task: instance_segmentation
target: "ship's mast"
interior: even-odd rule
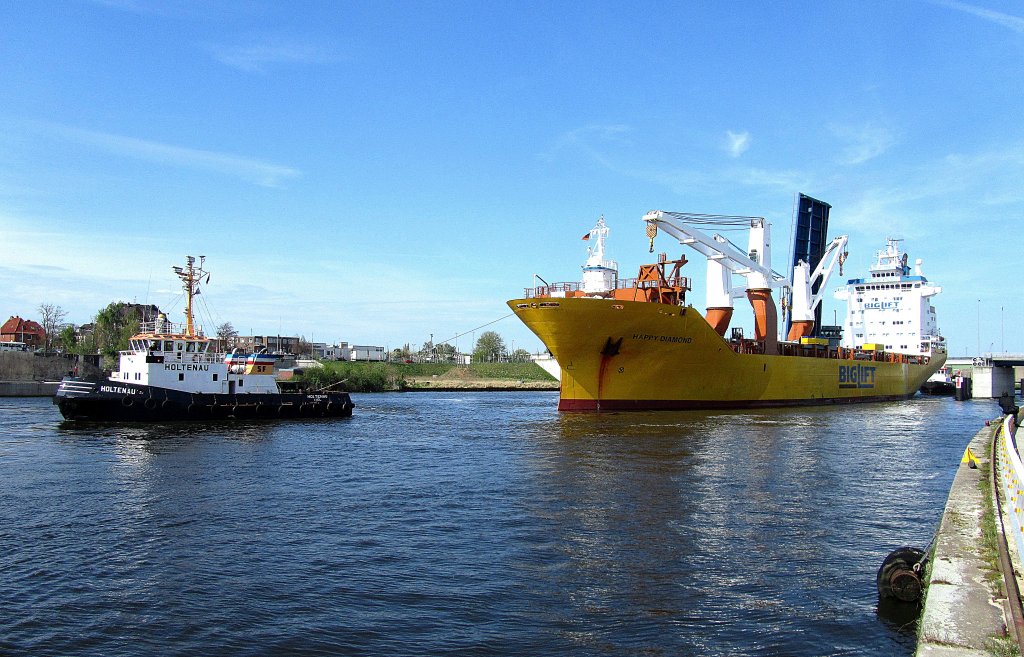
[[[583,239],[593,239],[595,244],[588,248],[589,257],[587,265],[600,265],[604,259],[605,247],[605,241],[609,231],[602,215],[595,226]]]
[[[173,269],[182,281],[183,288],[186,296],[186,306],[185,310],[186,320],[186,337],[195,337],[193,306],[193,298],[201,293],[199,286],[204,275],[209,281],[209,273],[203,269],[205,256],[199,256],[199,266],[195,266],[195,257],[186,255],[187,263],[185,268],[174,266]]]

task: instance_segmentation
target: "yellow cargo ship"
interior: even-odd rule
[[[679,274],[687,258],[669,261],[661,254],[658,263],[642,266],[636,279],[618,280],[617,264],[604,258],[604,240],[608,231],[602,219],[584,239],[594,239],[581,282],[539,286],[507,304],[544,343],[561,368],[560,411],[739,408],[897,400],[910,397],[946,360],[945,346],[937,329],[929,297],[940,291],[919,274],[911,276],[896,239],[880,255],[868,279],[853,279],[836,295],[848,300],[848,314],[842,343],[805,335],[813,332],[813,312],[821,297],[810,291],[816,281],[822,289],[831,271],[824,260],[813,276],[797,265],[793,278],[784,279],[769,268],[770,246],[767,222],[759,218],[722,218],[751,222],[751,247],[745,254],[726,240],[706,237],[684,223],[690,215],[657,212],[645,216],[652,243],[659,227],[708,257],[709,276],[722,284],[709,283],[706,316],[685,302],[690,280]],[[754,338],[745,338],[739,329],[724,337],[732,314],[731,298],[747,296],[755,314]],[[777,314],[772,289],[781,293],[783,315],[793,325],[785,341],[776,337]],[[845,259],[845,236],[831,244],[832,265]],[[732,288],[732,275],[745,277],[747,285]],[[708,244],[691,242],[695,234]]]

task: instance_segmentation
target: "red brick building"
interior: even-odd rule
[[[45,346],[46,338],[44,328],[35,321],[23,319],[17,316],[13,316],[0,327],[0,342],[23,342],[31,348],[41,348]]]

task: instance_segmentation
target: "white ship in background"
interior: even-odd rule
[[[910,273],[907,254],[901,250],[900,239],[888,238],[886,249],[877,252],[876,262],[869,267],[869,278],[850,279],[846,286],[835,291],[835,298],[847,301],[847,313],[843,328],[842,347],[849,349],[864,349],[866,345],[870,348],[895,353],[926,356],[933,352],[933,347],[940,347],[945,351],[943,338],[939,334],[935,308],[931,305],[931,297],[941,292],[941,287],[932,284],[922,275],[920,259],[916,260],[914,274]]]

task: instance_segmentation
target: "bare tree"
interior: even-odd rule
[[[226,322],[216,327],[217,337],[223,350],[228,350],[234,346],[237,338],[238,338],[238,332],[230,322]]]
[[[39,305],[38,310],[41,317],[41,325],[45,333],[45,346],[44,350],[48,352],[51,346],[56,340],[63,326],[67,313],[58,305],[44,303]]]
[[[304,356],[302,355],[312,356],[312,345],[303,335],[293,345],[291,350],[295,356]]]

